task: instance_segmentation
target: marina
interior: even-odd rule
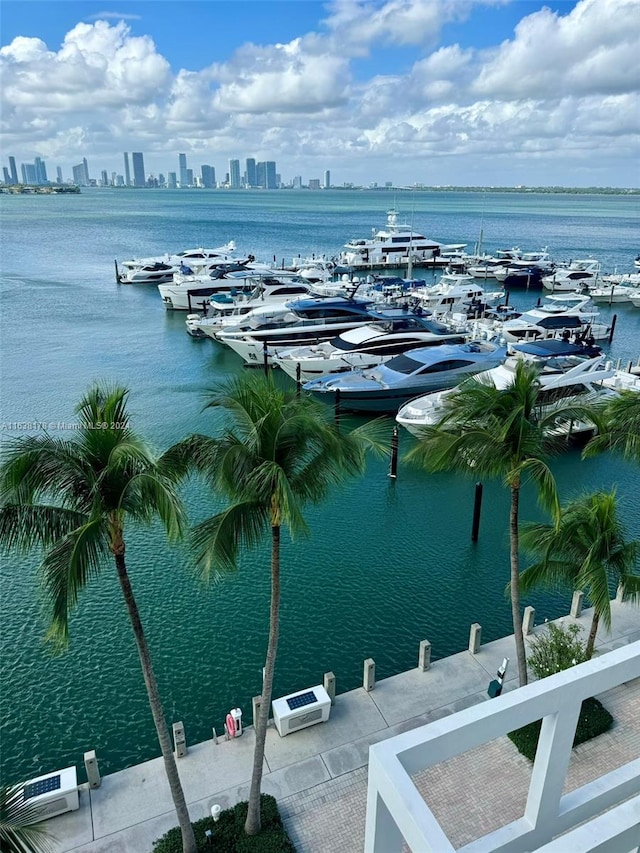
[[[46,424],[62,433],[74,421],[73,408],[80,395],[95,378],[110,378],[129,385],[136,427],[161,449],[192,432],[211,432],[221,427],[218,414],[202,411],[207,388],[243,369],[240,357],[214,340],[192,340],[185,332],[185,314],[165,310],[156,287],[118,287],[113,278],[113,258],[155,257],[184,246],[222,244],[234,239],[242,250],[279,267],[297,254],[332,257],[349,234],[366,234],[389,206],[390,198],[375,192],[338,191],[316,194],[230,192],[209,201],[206,193],[125,193],[90,189],[76,196],[14,196],[3,198],[4,218],[2,240],[3,440]],[[310,538],[283,544],[283,598],[281,640],[274,696],[286,695],[306,685],[317,670],[340,672],[339,691],[355,689],[364,657],[375,658],[381,680],[412,667],[416,637],[428,636],[444,658],[465,648],[469,621],[482,621],[488,642],[510,633],[510,612],[502,591],[508,577],[507,496],[499,483],[486,483],[481,535],[475,546],[469,540],[474,483],[454,475],[430,476],[402,465],[396,483],[390,482],[386,460],[371,460],[366,477],[337,491],[326,504],[309,511]],[[107,571],[72,617],[70,649],[62,657],[52,657],[42,641],[47,628],[32,558],[12,557],[2,567],[2,776],[8,780],[26,779],[76,762],[86,749],[97,749],[104,774],[153,758],[158,751],[134,652],[114,580]],[[239,571],[206,588],[193,577],[187,547],[165,548],[155,530],[130,531],[128,549],[133,578],[155,658],[168,720],[184,719],[191,741],[204,741],[232,707],[242,707],[249,722],[251,698],[258,691],[266,641],[268,581],[263,550],[245,556]],[[415,200],[415,228],[464,243],[476,232],[484,203],[484,231],[493,237],[488,252],[509,245],[547,246],[555,259],[598,257],[603,270],[632,270],[637,247],[637,200],[622,196],[423,194]],[[596,458],[583,463],[573,450],[553,463],[562,495],[616,483],[622,516],[631,535],[640,535],[638,471],[618,458]],[[617,313],[616,332],[606,351],[614,362],[637,361],[640,315],[631,303],[604,304],[597,309],[608,326]],[[185,492],[191,520],[201,520],[219,506],[218,499],[194,482]],[[537,593],[533,602],[542,617],[556,618],[566,607],[557,594]],[[522,309],[532,306],[539,294],[513,291],[510,301]],[[523,517],[541,518],[532,493],[524,491]],[[63,245],[65,262],[53,263]],[[452,604],[463,597],[464,613]],[[278,372],[276,382],[294,381]]]

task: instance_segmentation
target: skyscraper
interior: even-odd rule
[[[176,172],[172,172],[168,172],[167,186],[169,189],[173,189],[177,188],[177,177]]]
[[[215,170],[213,166],[207,165],[202,165],[201,168],[202,184],[204,188],[215,188]]]
[[[45,163],[40,157],[36,157],[35,160],[36,182],[41,185],[46,185],[48,182]]]
[[[331,184],[330,183],[330,172],[331,171],[327,170],[324,173],[324,188],[326,189],[330,189]]]
[[[87,159],[83,157],[82,163],[84,167],[84,171],[86,180],[86,185],[89,186],[90,184],[90,180],[88,166]]]
[[[256,165],[256,187],[266,188],[266,164],[263,162],[258,162]]]
[[[253,187],[257,186],[256,167],[256,162],[254,158],[246,158],[246,182],[248,187]]]
[[[62,170],[60,166],[59,165],[56,169],[56,174],[57,176],[56,181],[59,185],[63,183],[63,177]]]
[[[277,189],[276,165],[275,161],[265,161],[265,167],[266,189]]]
[[[9,186],[12,182],[8,167],[3,167],[3,175],[4,183]]]
[[[9,156],[8,161],[9,159],[9,168],[12,182],[15,186],[19,183],[18,179],[18,175],[16,165],[15,157]]]
[[[179,156],[179,181],[182,188],[188,187],[190,182],[189,183],[187,164],[186,154],[182,153]]]
[[[128,152],[124,152],[124,169],[125,175],[124,173],[125,186],[131,186],[131,181]]]
[[[35,166],[32,164],[21,164],[22,180],[23,184],[33,185],[37,183]]]
[[[240,180],[240,161],[237,159],[230,159],[229,162],[229,173],[230,177],[229,184],[232,189],[240,188],[241,185]]]
[[[132,152],[132,160],[134,179],[133,185],[136,187],[144,187],[146,184],[145,171],[144,166],[143,153],[139,152]]]
[[[109,181],[107,171],[103,169],[101,172],[101,182],[102,186],[107,186],[109,185]]]
[[[87,172],[86,159],[84,159],[82,163],[72,167],[74,184],[78,186],[89,186],[89,178]]]

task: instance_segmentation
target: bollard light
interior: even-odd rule
[[[215,822],[219,821],[221,812],[221,806],[218,804],[213,804],[211,808],[211,816]]]

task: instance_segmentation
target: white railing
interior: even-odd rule
[[[543,722],[523,817],[464,846],[465,853],[522,853],[548,845],[549,851],[566,850],[552,845],[552,839],[592,820],[606,810],[618,811],[619,821],[605,815],[594,823],[594,844],[588,848],[588,832],[576,835],[576,850],[627,851],[638,847],[640,758],[630,762],[584,786],[562,796],[575,731],[582,701],[640,676],[640,642],[635,642],[549,677],[370,747],[365,853],[400,853],[404,840],[415,853],[454,853],[455,849],[414,784],[410,776],[541,718]],[[602,845],[595,841],[598,826]],[[467,779],[470,790],[474,788],[474,779]],[[619,806],[634,795],[636,799]]]

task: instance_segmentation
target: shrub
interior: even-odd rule
[[[591,697],[583,701],[573,743],[574,747],[601,734],[610,729],[613,723],[613,718],[597,699]],[[510,738],[520,752],[532,762],[535,758],[542,721],[538,720],[508,734]]]
[[[585,643],[578,637],[582,630],[581,626],[573,624],[566,627],[562,624],[546,623],[546,632],[539,635],[531,641],[528,662],[531,669],[539,679],[567,669],[572,666],[587,660]]]
[[[206,817],[193,823],[197,849],[201,853],[208,853],[214,849],[217,853],[296,853],[283,825],[276,801],[271,795],[261,794],[261,832],[255,836],[247,836],[244,831],[248,802],[243,802],[221,812],[219,819],[216,823],[212,817]],[[180,829],[176,827],[154,842],[153,853],[182,853],[182,841]],[[211,830],[211,844],[207,843],[206,830]]]

